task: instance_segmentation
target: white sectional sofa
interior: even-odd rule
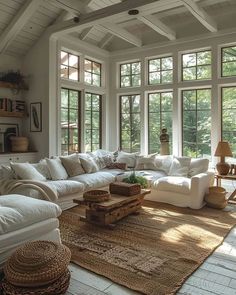
[[[11,169],[20,177],[22,177],[21,169],[24,169],[24,178],[32,177],[33,180],[41,181],[52,189],[57,196],[56,202],[60,205],[63,210],[67,209],[73,206],[73,199],[84,193],[82,192],[92,189],[108,189],[109,184],[117,180],[120,181],[131,172],[126,169],[117,169],[124,168],[124,163],[130,170],[135,168],[135,172],[147,178],[151,192],[146,198],[153,201],[170,203],[177,206],[198,209],[204,205],[204,196],[214,179],[214,173],[208,171],[208,160],[204,159],[192,159],[185,157],[159,156],[157,155],[141,156],[120,152],[114,164],[113,154],[109,152],[99,151],[88,154],[84,154],[72,155],[65,157],[44,160],[37,164],[34,164],[34,170],[30,170],[28,174],[25,171],[26,164],[13,164]],[[37,176],[36,169],[41,176]]]

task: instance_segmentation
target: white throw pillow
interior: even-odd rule
[[[119,163],[126,163],[128,168],[134,168],[136,165],[136,158],[138,154],[139,153],[129,153],[121,151],[119,151],[118,156],[116,161]]]
[[[209,164],[209,160],[208,159],[204,159],[200,158],[202,159],[191,159],[191,161],[188,175],[190,176],[188,177],[193,177],[195,175],[206,172],[208,169]]]
[[[88,154],[94,159],[96,163],[99,168],[99,169],[103,169],[112,164],[114,160],[114,156],[112,152],[100,149],[90,153]]]
[[[85,172],[79,159],[78,154],[75,153],[67,156],[64,156],[60,157],[60,159],[70,178],[71,177],[79,175],[84,174]]]
[[[168,174],[173,161],[173,156],[171,155],[157,155],[155,158],[155,170],[162,171],[166,173],[167,174]]]
[[[53,180],[64,180],[68,178],[68,175],[59,158],[56,158],[52,159],[46,159],[47,165],[49,169],[52,179]]]
[[[93,158],[93,156],[92,158],[89,154],[83,153],[79,153],[78,155],[81,163],[86,173],[93,173],[99,171],[99,168],[97,164]]]
[[[38,163],[32,164],[32,166],[36,168],[37,171],[43,175],[46,179],[50,180],[52,179],[51,176],[46,160],[47,159],[43,159]]]
[[[168,174],[168,175],[173,176],[182,176],[187,177],[188,175],[191,159],[192,158],[186,157],[175,157],[171,165],[170,170]]]
[[[25,179],[42,181],[46,181],[46,178],[40,173],[29,163],[13,163],[11,162],[10,164],[12,169],[13,169],[18,179]]]
[[[156,170],[155,163],[155,159],[157,154],[155,153],[156,154],[152,154],[145,156],[136,156],[136,164],[135,169],[138,170],[146,169],[147,170]]]
[[[1,174],[2,179],[16,179],[16,175],[14,171],[10,166],[6,165],[1,165],[2,175]]]

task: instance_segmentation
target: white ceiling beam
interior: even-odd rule
[[[40,4],[41,4],[42,0],[27,0],[26,2],[20,9],[7,27],[4,31],[0,36],[0,53],[6,52],[5,51],[16,36],[35,12]]]
[[[50,34],[63,33],[67,33],[75,31],[79,28],[81,29],[85,28],[89,26],[100,24],[106,22],[113,22],[116,17],[119,21],[119,15],[127,15],[128,19],[130,18],[127,12],[128,10],[136,8],[140,9],[148,7],[150,9],[155,6],[160,2],[156,0],[128,0],[123,2],[112,5],[95,11],[85,14],[79,15],[79,19],[66,21],[59,24],[52,25],[48,27],[48,33]]]
[[[152,15],[148,15],[150,16],[137,16],[137,20],[138,19],[157,32],[162,35],[166,37],[170,40],[174,40],[176,39],[176,35],[174,31],[167,26],[156,17]]]
[[[50,4],[62,9],[70,13],[75,16],[86,12],[86,9],[87,5],[92,1],[83,1],[83,2],[79,0],[47,0]]]
[[[103,24],[97,25],[97,27],[104,31],[105,29],[105,31],[114,35],[138,47],[141,47],[142,45],[142,40],[129,32],[125,29],[124,29],[120,26],[116,24],[110,23],[107,23]]]
[[[102,39],[99,43],[98,46],[103,49],[103,48],[109,44],[112,40],[114,37],[115,36],[110,33],[107,33]]]
[[[63,21],[65,21],[73,18],[75,16],[73,15],[67,11],[63,10],[61,14],[58,16],[54,22],[54,24],[59,23]]]
[[[85,28],[81,33],[79,37],[81,40],[85,40],[86,38],[86,36],[87,38],[89,34],[93,29],[94,27],[93,26],[91,27]]]
[[[206,27],[209,31],[213,32],[217,32],[217,25],[213,19],[197,4],[194,1],[190,0],[182,0],[183,3],[188,10],[202,23],[202,25]]]

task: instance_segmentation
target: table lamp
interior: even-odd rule
[[[232,157],[233,155],[230,147],[228,142],[226,141],[220,141],[218,144],[217,148],[215,152],[215,156],[217,156],[221,158],[219,163],[217,163],[216,168],[219,174],[222,175],[227,175],[230,169],[230,165],[229,164],[225,162],[225,157]]]

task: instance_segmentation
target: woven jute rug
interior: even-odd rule
[[[141,210],[139,215],[131,215],[120,221],[114,229],[103,228],[79,221],[79,208],[77,207],[64,212],[60,218],[60,228],[63,243],[67,245],[72,252],[72,261],[82,267],[108,278],[117,283],[142,293],[151,295],[174,294],[188,277],[194,272],[222,241],[229,231],[236,223],[235,206],[227,207],[226,211],[222,211],[205,207],[200,210],[195,210],[180,208],[165,204],[149,202],[145,202],[145,206]]]

